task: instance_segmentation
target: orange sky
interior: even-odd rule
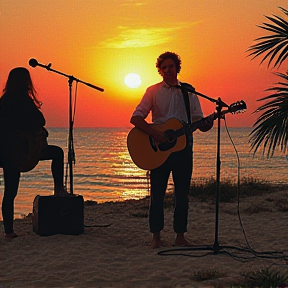
[[[256,100],[266,95],[264,91],[278,81],[265,64],[259,67],[260,59],[252,61],[245,52],[257,37],[262,36],[266,32],[256,26],[267,20],[263,15],[284,15],[278,7],[286,8],[287,0],[190,0],[165,0],[51,0],[47,1],[31,0],[1,0],[0,5],[0,68],[0,84],[3,89],[9,71],[16,66],[23,66],[29,68],[40,99],[44,103],[42,109],[47,121],[47,127],[68,127],[68,79],[60,75],[39,67],[33,68],[28,65],[29,59],[34,58],[43,64],[53,63],[51,68],[102,88],[103,93],[79,83],[76,104],[75,127],[113,127],[130,126],[129,122],[131,114],[148,86],[162,80],[155,69],[156,58],[165,51],[173,51],[180,55],[183,63],[179,79],[192,84],[196,90],[213,98],[220,98],[228,104],[243,99],[247,103],[248,111],[243,114],[226,116],[228,126],[252,126],[256,118],[250,114],[261,104]],[[124,82],[125,75],[132,72],[141,75],[142,83],[138,88],[132,89],[127,87]],[[214,111],[215,105],[201,98],[203,111],[207,115]]]

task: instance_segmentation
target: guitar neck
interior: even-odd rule
[[[214,112],[214,113],[195,122],[194,122],[190,125],[186,123],[182,122],[183,127],[176,129],[178,130],[166,130],[164,133],[168,140],[171,141],[176,138],[174,136],[179,137],[185,134],[188,135],[192,133],[198,129],[202,130],[204,132],[210,129],[211,127],[207,122],[208,119],[209,123],[212,119],[213,121],[216,119],[223,116],[227,113],[235,113],[240,111],[241,110],[246,109],[246,104],[244,101],[240,101],[231,105],[227,110],[223,111],[221,111],[221,115],[219,117],[219,113]]]
[[[213,119],[214,121],[217,117],[217,114],[215,113],[212,114],[206,117],[202,118],[202,119],[192,123],[190,127],[190,132],[192,133],[198,129],[200,129],[201,127],[205,128],[203,127],[207,126],[207,122],[206,122],[208,119],[209,118],[213,115]]]
[[[206,124],[207,126],[206,121],[210,116],[206,116],[208,117],[202,118],[202,119],[195,122],[194,122],[190,125],[186,123],[182,123],[183,125],[184,126],[178,129],[173,131],[173,135],[175,138],[175,136],[179,137],[185,134],[189,134],[192,133],[198,129],[205,126]],[[165,136],[169,138],[170,131],[168,130],[163,133],[167,135]],[[211,115],[213,115],[212,113]]]

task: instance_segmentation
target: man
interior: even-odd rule
[[[151,244],[151,248],[157,248],[162,245],[160,233],[164,226],[164,198],[170,173],[172,172],[175,194],[175,199],[174,220],[173,227],[176,234],[175,245],[180,246],[188,246],[189,242],[185,239],[184,234],[187,230],[188,214],[188,197],[192,173],[192,147],[193,139],[190,132],[186,137],[188,141],[186,147],[182,150],[177,152],[173,152],[161,166],[152,170],[150,175],[151,183],[151,198],[149,216],[150,231],[153,235]],[[188,123],[188,116],[182,91],[179,87],[181,84],[178,80],[177,76],[181,69],[181,59],[176,53],[170,52],[165,52],[158,57],[156,64],[159,73],[162,77],[164,81],[148,87],[141,101],[132,115],[130,122],[136,127],[152,137],[156,143],[159,143],[167,141],[164,134],[149,125],[145,119],[151,111],[153,124],[162,124],[171,118],[175,118]],[[190,115],[192,122],[200,120],[204,117],[202,111],[197,95],[188,92],[190,105]],[[214,117],[209,117],[199,130],[206,131],[212,129]]]

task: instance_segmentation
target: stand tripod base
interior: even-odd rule
[[[177,255],[195,257],[202,257],[210,255],[226,254],[236,260],[247,261],[257,258],[260,254],[257,253],[251,249],[242,248],[233,246],[220,246],[218,242],[213,245],[200,245],[190,246],[164,250],[158,252],[158,255],[165,256],[175,256]],[[207,251],[206,253],[199,255],[193,254],[193,255],[186,253],[190,251],[198,252],[197,251],[203,252]],[[231,254],[233,253],[228,251],[230,250],[234,250],[234,254]],[[236,255],[235,252],[239,252]],[[247,254],[246,256],[243,254]]]

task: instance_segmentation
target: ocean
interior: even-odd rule
[[[129,199],[139,199],[149,195],[149,184],[146,171],[139,169],[132,161],[128,152],[126,143],[127,135],[131,128],[75,128],[73,132],[74,139],[75,163],[73,167],[73,193],[83,195],[85,201],[92,200],[100,203],[110,201],[123,201]],[[254,158],[248,142],[251,128],[228,128],[229,136],[225,127],[221,127],[220,140],[221,180],[228,179],[237,181],[238,171],[241,178],[252,178],[276,184],[288,184],[287,174],[288,162],[284,153],[276,151],[273,158],[267,159],[258,153]],[[48,195],[53,194],[53,181],[50,169],[51,161],[41,161],[34,169],[21,175],[19,190],[15,202],[15,217],[21,217],[32,212],[33,201],[36,195]],[[192,181],[201,182],[216,176],[217,136],[217,126],[206,133],[194,132],[194,153]],[[68,128],[50,128],[48,142],[63,148],[65,153],[65,175],[66,173]],[[4,188],[2,170],[0,170],[0,193],[2,198]],[[172,179],[169,179],[168,191],[173,191]],[[69,186],[70,180],[69,174],[66,178]]]

